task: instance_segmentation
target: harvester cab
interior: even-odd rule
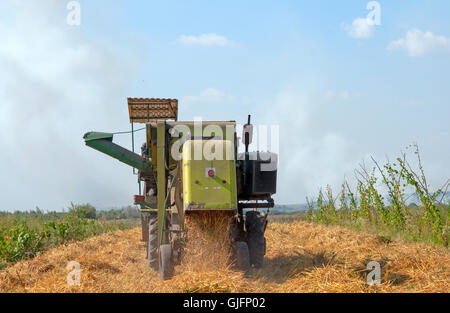
[[[174,264],[181,262],[185,232],[185,218],[199,212],[225,213],[230,215],[229,237],[235,263],[238,268],[245,270],[253,266],[258,268],[262,266],[266,248],[266,241],[264,235],[267,223],[267,215],[257,210],[263,208],[271,208],[275,205],[271,195],[276,194],[277,162],[277,154],[266,152],[248,152],[252,139],[253,129],[249,115],[247,124],[243,128],[242,140],[246,151],[238,154],[238,144],[235,121],[212,122],[196,121],[182,122],[178,121],[178,101],[174,99],[154,99],[128,98],[128,105],[133,147],[131,151],[113,143],[113,134],[92,132],[83,135],[86,145],[110,156],[130,166],[138,172],[139,194],[134,197],[134,204],[140,206],[142,221],[142,239],[146,244],[149,268],[159,271],[162,279],[169,279],[174,274]],[[134,151],[134,127],[136,123],[145,124],[146,140],[139,154]]]

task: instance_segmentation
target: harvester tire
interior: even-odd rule
[[[266,240],[264,236],[266,225],[266,218],[264,214],[260,212],[254,211],[250,211],[246,213],[247,244],[248,243],[250,259],[250,264],[256,268],[260,268],[263,266],[264,256],[266,252]]]
[[[162,280],[166,280],[171,278],[173,277],[174,269],[173,255],[172,246],[169,244],[164,244],[166,245],[161,245],[159,251],[159,263],[160,277]]]
[[[247,271],[250,267],[250,258],[248,246],[246,242],[240,241],[238,241],[234,243],[235,254],[236,260],[236,267],[240,270]]]
[[[148,267],[154,270],[158,270],[158,221],[157,212],[148,212],[148,234],[147,251]]]
[[[250,260],[250,264],[256,268],[261,268],[263,265],[266,247],[266,240],[264,236],[249,236],[248,241]]]
[[[246,234],[244,230],[243,220],[237,215],[232,218],[230,225],[229,236],[232,244],[233,243],[240,241],[246,241]]]

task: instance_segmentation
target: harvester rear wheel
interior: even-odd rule
[[[246,213],[247,244],[248,243],[250,258],[250,264],[256,268],[260,268],[263,266],[264,256],[266,252],[266,240],[264,236],[267,221],[266,217],[263,213],[255,211],[250,211]]]
[[[147,251],[148,267],[154,270],[158,270],[158,221],[157,212],[148,212],[148,234]]]
[[[229,235],[230,235],[230,239],[232,243],[240,241],[246,241],[246,233],[244,230],[244,222],[242,218],[240,218],[240,215],[236,215],[231,219]]]
[[[166,280],[172,278],[173,276],[174,269],[173,254],[172,247],[169,243],[165,245],[161,245],[159,251],[159,264],[160,276],[162,280]]]
[[[248,246],[246,242],[240,241],[238,241],[234,243],[235,254],[236,260],[236,267],[240,270],[247,271],[250,267],[250,258]]]
[[[248,238],[248,242],[250,259],[250,264],[256,268],[261,268],[263,265],[266,247],[266,240],[264,236],[256,235],[251,236],[251,234]]]

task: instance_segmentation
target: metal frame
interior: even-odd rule
[[[128,98],[128,104],[130,123],[145,123],[156,120],[167,120],[171,119],[176,121],[178,118],[178,99],[167,99],[145,98]]]
[[[158,241],[160,245],[169,243],[168,236],[163,230],[167,228],[165,215],[166,205],[167,178],[166,167],[166,121],[158,121],[157,124],[157,178],[156,176],[157,184],[157,192],[158,214]]]

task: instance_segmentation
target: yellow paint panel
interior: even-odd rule
[[[225,140],[189,140],[183,144],[183,204],[185,210],[237,210],[236,171],[234,155],[234,149],[231,141]],[[204,150],[216,152],[216,154],[205,157],[203,153]],[[208,177],[208,170],[212,170],[216,173],[214,177]]]

